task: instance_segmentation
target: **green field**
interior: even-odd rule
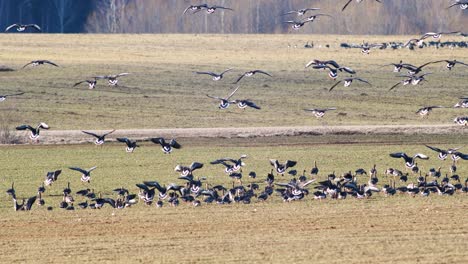
[[[28,92],[23,96],[0,103],[0,112],[9,111],[15,113],[8,118],[12,124],[46,122],[55,129],[109,129],[200,127],[280,126],[339,125],[356,124],[450,124],[455,116],[466,115],[466,111],[453,109],[436,109],[428,119],[422,119],[414,113],[422,106],[434,105],[453,106],[460,96],[466,96],[466,79],[468,75],[468,67],[458,65],[450,73],[443,64],[429,65],[426,70],[433,73],[423,86],[400,87],[393,91],[387,91],[391,86],[399,81],[391,66],[381,68],[378,66],[402,60],[417,65],[433,60],[448,59],[468,61],[468,52],[464,49],[439,49],[429,48],[413,51],[406,50],[372,50],[370,55],[362,55],[359,49],[346,50],[338,47],[341,42],[360,43],[364,40],[373,43],[385,41],[405,41],[412,36],[372,36],[234,35],[29,35],[12,34],[0,36],[0,63],[19,70],[12,72],[0,72],[0,94],[21,91]],[[331,92],[326,91],[334,82],[327,77],[328,72],[303,68],[311,59],[334,60],[357,71],[359,76],[370,81],[372,86],[359,83],[347,88],[340,86]],[[275,77],[255,76],[241,81],[240,89],[234,98],[250,98],[263,108],[260,112],[250,109],[243,111],[233,106],[226,111],[218,111],[216,102],[205,95],[225,96],[236,86],[231,84],[242,72],[259,68],[270,73]],[[86,85],[72,88],[74,83],[96,75],[116,74],[122,72],[133,73],[120,79],[121,87],[115,88],[101,82],[95,90],[89,91]],[[212,71],[219,72],[231,67],[236,68],[219,82],[214,82],[207,76],[196,76],[193,71]],[[337,111],[332,112],[322,120],[318,120],[302,108],[338,107]],[[25,63],[38,59],[50,59],[63,67],[58,68],[49,66],[20,69]],[[303,44],[314,41],[315,49],[304,49]],[[449,40],[462,41],[462,37],[444,37],[443,41]]]
[[[466,115],[466,109],[437,109],[425,120],[414,114],[419,107],[431,105],[453,106],[460,96],[467,96],[466,82],[468,67],[458,66],[449,72],[443,64],[428,66],[428,82],[421,86],[401,87],[389,92],[390,86],[399,81],[391,66],[380,68],[382,64],[403,61],[418,65],[432,60],[453,59],[468,62],[468,53],[465,49],[373,50],[370,55],[362,55],[359,49],[344,50],[338,47],[341,42],[407,41],[410,36],[235,35],[90,35],[0,34],[0,63],[18,70],[11,72],[0,72],[0,95],[24,90],[26,94],[0,102],[0,135],[18,125],[46,122],[52,129],[40,135],[47,139],[54,129],[77,140],[54,138],[53,143],[83,142],[79,130],[114,129],[132,131],[144,138],[157,128],[316,127],[364,125],[362,131],[291,136],[219,138],[198,137],[185,133],[188,137],[176,138],[184,146],[170,155],[164,155],[159,146],[146,142],[132,154],[126,153],[123,144],[110,142],[99,148],[92,144],[46,145],[0,145],[0,243],[2,250],[1,263],[42,262],[46,263],[83,262],[206,263],[416,263],[467,263],[466,251],[468,231],[466,216],[468,196],[461,192],[449,197],[432,194],[428,197],[400,194],[389,198],[378,192],[368,199],[313,200],[314,184],[309,187],[311,194],[301,201],[286,203],[276,193],[263,203],[254,198],[251,204],[207,205],[196,207],[182,202],[176,209],[166,203],[161,209],[141,203],[119,211],[106,205],[102,210],[82,210],[66,211],[58,207],[68,181],[73,192],[89,188],[105,197],[115,197],[111,190],[122,186],[137,194],[137,183],[154,180],[166,185],[171,183],[182,184],[173,168],[178,164],[188,165],[195,160],[206,165],[194,175],[206,178],[205,184],[230,186],[234,183],[223,171],[223,167],[208,164],[218,158],[248,155],[242,184],[258,183],[263,190],[265,177],[270,171],[269,159],[296,160],[298,173],[309,172],[315,159],[320,170],[316,180],[324,180],[332,171],[338,175],[361,168],[368,170],[376,163],[380,188],[390,180],[383,172],[390,167],[405,171],[403,160],[389,158],[391,152],[422,153],[430,156],[429,160],[418,160],[418,166],[425,173],[431,168],[441,167],[442,174],[450,176],[450,161],[441,161],[424,144],[445,148],[465,146],[468,141],[467,128],[454,126],[447,134],[438,134],[440,125],[451,125],[454,117]],[[334,60],[357,71],[359,76],[370,81],[373,85],[355,84],[348,88],[340,86],[329,92],[327,88],[333,84],[325,71],[304,70],[304,65],[312,59]],[[57,181],[44,194],[46,205],[27,212],[15,212],[6,191],[14,181],[19,199],[34,196],[47,171],[64,170]],[[242,72],[262,68],[274,77],[256,76],[244,79],[234,99],[251,99],[263,108],[259,111],[249,109],[243,111],[234,106],[222,112],[206,94],[224,96],[235,87],[232,83]],[[116,74],[122,72],[132,73],[120,79],[120,87],[111,87],[101,81],[95,90],[88,90],[86,85],[72,88],[74,83],[96,75]],[[422,129],[433,129],[431,135],[420,133],[375,133],[365,130],[373,125],[432,125]],[[236,68],[220,82],[214,82],[207,76],[196,76],[193,71],[221,71],[231,67]],[[335,107],[339,109],[319,120],[302,110],[314,107]],[[85,168],[96,166],[90,184],[80,182],[80,173],[67,169],[75,166]],[[62,67],[43,66],[21,69],[24,64],[35,59],[50,59]],[[467,161],[459,161],[457,173],[463,182],[468,174]],[[276,176],[276,182],[288,182],[293,176]],[[397,182],[398,187],[416,181],[417,175],[411,174],[408,183]],[[303,45],[312,40],[317,48],[305,49]],[[363,184],[369,180],[366,176],[358,176],[358,183]],[[259,176],[255,179],[246,177],[251,170]],[[85,200],[74,194],[75,204]],[[462,37],[444,38],[461,41]]]

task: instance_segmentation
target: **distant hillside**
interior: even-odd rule
[[[129,33],[286,33],[291,31],[288,25],[284,24],[284,20],[295,19],[294,15],[281,17],[280,14],[290,10],[308,7],[321,7],[320,13],[330,14],[334,17],[320,17],[319,20],[305,26],[299,33],[342,34],[417,34],[430,31],[467,31],[468,19],[468,11],[457,8],[446,9],[450,2],[445,0],[382,0],[382,4],[370,0],[366,0],[359,4],[352,2],[344,12],[340,10],[348,0],[230,0],[206,1],[210,5],[219,5],[229,7],[236,11],[218,11],[208,16],[204,12],[182,15],[184,9],[191,4],[206,3],[204,1],[170,0],[23,0],[1,0],[0,5],[0,26],[5,27],[9,24],[17,22],[28,23],[37,23],[47,32]]]

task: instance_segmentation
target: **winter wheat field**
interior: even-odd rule
[[[269,159],[296,160],[297,178],[305,169],[308,179],[315,160],[319,169],[317,181],[324,181],[333,171],[337,176],[363,167],[367,172],[376,163],[380,188],[394,178],[383,174],[390,167],[410,173],[407,183],[396,180],[396,187],[415,183],[418,176],[405,168],[403,160],[389,157],[392,152],[425,153],[430,160],[418,160],[418,167],[425,173],[431,168],[441,167],[441,174],[451,176],[449,160],[441,161],[425,144],[442,148],[463,147],[468,143],[468,128],[452,124],[455,117],[468,115],[467,109],[452,108],[461,96],[467,96],[468,67],[459,65],[449,72],[442,63],[431,65],[424,69],[431,74],[423,85],[399,87],[389,92],[391,86],[401,80],[388,64],[402,61],[417,65],[436,60],[451,59],[468,62],[468,50],[455,48],[403,50],[372,50],[370,55],[362,55],[359,49],[341,49],[339,43],[406,41],[413,36],[201,35],[61,35],[1,34],[0,39],[0,63],[16,71],[0,72],[0,94],[26,92],[21,96],[8,98],[0,104],[0,133],[5,144],[0,146],[0,241],[3,263],[44,262],[101,262],[216,263],[226,262],[311,263],[467,263],[468,259],[466,252],[468,235],[468,195],[459,191],[452,196],[432,193],[428,196],[400,194],[389,197],[377,192],[367,199],[314,200],[315,182],[308,187],[310,194],[300,201],[286,202],[275,193],[262,203],[254,197],[250,204],[202,204],[198,207],[182,202],[177,208],[165,203],[162,208],[140,202],[129,208],[115,209],[106,204],[101,210],[80,209],[76,204],[86,201],[76,191],[89,188],[105,197],[115,197],[112,189],[125,187],[132,193],[138,193],[137,183],[155,180],[163,184],[185,184],[173,167],[197,161],[206,164],[194,175],[206,178],[202,187],[222,184],[229,188],[234,182],[223,171],[222,166],[208,164],[217,158],[246,156],[242,184],[259,183],[261,190],[270,168]],[[332,92],[327,91],[333,84],[326,71],[303,68],[311,59],[334,60],[357,71],[357,75],[373,84],[354,83],[349,87],[337,86]],[[47,171],[63,170],[57,181],[43,193],[45,206],[34,205],[31,211],[14,211],[11,199],[5,192],[13,182],[19,199],[34,196]],[[262,109],[241,110],[235,105],[219,111],[216,101],[205,95],[226,96],[238,85],[232,84],[240,74],[253,69],[262,69],[273,76],[256,75],[242,80],[234,99],[253,99]],[[73,87],[74,83],[98,75],[123,73],[132,73],[121,78],[117,87],[111,87],[101,80],[93,91],[85,85]],[[30,144],[25,132],[13,132],[16,125],[45,122],[52,128],[42,131],[39,144]],[[145,139],[158,136],[175,137],[183,147],[166,156],[159,147]],[[59,208],[63,190],[69,181],[77,209],[69,212]],[[116,129],[102,147],[95,146],[92,139],[79,131],[106,131]],[[134,153],[126,153],[124,145],[114,140],[125,135],[142,141]],[[85,168],[96,166],[90,183],[81,183],[80,173],[67,169],[75,166]],[[220,82],[214,82],[207,76],[195,75],[194,71],[222,71],[233,67]],[[420,107],[438,104],[449,108],[435,109],[427,119],[414,114]],[[303,108],[338,108],[319,120]],[[45,58],[56,63],[61,67],[46,65],[21,69],[28,61]],[[456,170],[463,184],[468,175],[468,161],[459,160]],[[275,182],[289,182],[293,175],[275,176]],[[453,36],[442,40],[463,41],[463,37]],[[369,177],[358,176],[358,183],[365,184]],[[314,42],[314,49],[303,48],[307,42]],[[257,178],[247,177],[249,171],[256,171]]]

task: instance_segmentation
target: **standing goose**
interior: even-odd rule
[[[73,85],[73,87],[75,87],[83,83],[87,83],[88,84],[88,88],[90,89],[94,89],[96,87],[97,81],[98,80],[94,79],[92,80],[86,80],[78,82]]]
[[[86,131],[81,131],[84,133],[92,136],[96,138],[97,139],[93,142],[97,145],[101,145],[104,144],[105,140],[105,137],[110,134],[116,131],[115,130],[115,129],[111,131],[101,135],[98,135],[94,133]]]
[[[270,163],[275,169],[278,174],[284,175],[287,169],[290,168],[294,167],[297,163],[296,161],[287,160],[285,163],[279,163],[279,161],[275,159],[270,159]]]
[[[46,129],[46,130],[50,128],[46,123],[41,122],[36,128],[31,127],[33,126],[27,125],[23,125],[16,127],[16,130],[28,130],[30,131],[30,135],[29,137],[31,140],[38,141],[39,136],[40,132],[40,129]]]
[[[234,89],[234,91],[225,98],[223,98],[215,96],[206,95],[207,97],[218,100],[220,101],[219,105],[219,109],[227,109],[229,106],[231,102],[229,100],[237,91],[240,87],[239,85],[238,87]]]
[[[239,83],[239,81],[245,77],[250,77],[258,73],[266,75],[270,77],[272,77],[273,76],[268,73],[264,71],[260,70],[254,70],[252,71],[248,71],[241,75],[233,84],[235,84]]]
[[[347,7],[353,0],[348,0],[348,2],[346,3],[342,9],[343,12]],[[358,4],[362,2],[364,0],[356,0],[356,1]],[[379,0],[374,0],[376,1],[380,3],[382,2]]]
[[[168,142],[166,142],[164,138],[152,138],[150,139],[153,143],[158,144],[160,144],[162,148],[162,150],[165,154],[169,154],[171,153],[173,149],[179,149],[183,147],[174,139],[172,139]]]
[[[305,15],[308,11],[313,11],[320,10],[320,8],[303,8],[305,9],[301,9],[289,11],[282,14],[282,16],[288,15],[291,14],[296,14],[297,16],[301,16]]]
[[[213,72],[195,72],[196,74],[203,75],[207,75],[211,76],[213,81],[218,81],[222,79],[225,73],[226,73],[232,70],[234,68],[230,68],[218,74]]]
[[[69,167],[69,169],[77,171],[82,173],[81,180],[82,182],[86,182],[90,183],[91,176],[90,173],[98,167],[96,166],[89,169],[90,170],[86,170],[76,167]]]
[[[1,102],[5,101],[7,97],[16,96],[22,95],[25,93],[23,92],[19,93],[11,94],[0,95],[0,102]]]
[[[194,170],[200,169],[203,167],[203,163],[195,162],[194,162],[189,166],[177,165],[174,170],[180,173],[180,176],[184,177],[187,176],[192,175]]]
[[[118,78],[124,76],[131,74],[129,73],[118,73],[120,74],[112,75],[98,76],[92,77],[97,80],[98,79],[107,79],[108,81],[108,85],[113,86],[117,86],[118,84]]]
[[[335,110],[338,108],[332,107],[331,108],[327,108],[319,109],[315,108],[311,109],[304,109],[304,111],[311,112],[315,115],[316,118],[322,118],[325,114],[328,111]]]
[[[26,30],[28,28],[33,28],[38,31],[39,31],[40,33],[41,29],[37,24],[24,24],[16,23],[9,26],[5,29],[5,32],[7,32],[11,29],[15,27],[18,32],[22,32]]]
[[[314,175],[318,175],[319,169],[318,169],[316,161],[314,161],[314,166],[311,170],[311,174]]]
[[[337,85],[344,81],[344,87],[349,87],[352,83],[352,82],[356,80],[370,85],[372,84],[362,78],[356,77],[350,77],[348,78],[343,79],[345,80],[341,80],[335,83],[329,90],[329,92],[333,90]]]
[[[418,153],[411,157],[406,154],[407,153],[400,152],[398,153],[392,153],[391,152],[390,157],[395,158],[403,158],[405,161],[405,166],[408,168],[412,168],[417,165],[415,165],[415,159],[419,158],[420,159],[427,160],[430,158],[424,154]]]
[[[134,141],[130,139],[126,138],[117,138],[117,141],[124,143],[126,143],[127,147],[126,148],[126,152],[131,153],[133,153],[136,148],[140,146],[138,144],[137,146],[137,141]]]
[[[29,65],[33,66],[34,67],[40,65],[49,64],[56,67],[60,67],[57,64],[51,61],[47,60],[35,60],[33,61],[32,61],[26,64],[22,67],[23,69]]]
[[[440,108],[446,108],[442,106],[425,106],[427,107],[423,107],[417,110],[416,114],[418,114],[423,118],[428,116],[433,109]]]

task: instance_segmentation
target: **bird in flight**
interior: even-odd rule
[[[221,98],[221,97],[207,95],[207,97],[218,100],[220,101],[219,105],[219,109],[227,109],[231,103],[232,102],[228,100],[237,92],[237,90],[241,87],[239,86],[225,98]]]
[[[29,65],[30,65],[34,67],[40,65],[49,64],[56,67],[60,67],[55,63],[54,62],[47,60],[35,60],[33,61],[32,61],[23,66],[22,68],[24,68]]]
[[[312,112],[312,114],[314,114],[316,118],[321,118],[327,113],[325,112],[335,110],[338,108],[332,107],[328,108],[326,108],[320,109],[316,108],[308,109],[304,109],[304,111],[308,112]]]
[[[370,85],[372,84],[362,78],[356,77],[350,77],[348,78],[343,79],[345,80],[341,80],[335,83],[329,90],[330,91],[331,91],[339,84],[344,81],[344,87],[349,87],[352,83],[354,81],[359,81]]]
[[[296,14],[297,16],[301,16],[305,15],[308,11],[313,11],[320,10],[320,8],[303,8],[305,9],[301,9],[289,11],[285,13],[282,14],[282,16],[292,14]]]
[[[348,1],[344,6],[342,9],[343,12],[347,7],[353,0],[348,0]],[[364,0],[354,0],[358,3],[360,3]],[[374,0],[377,2],[381,3],[381,1],[379,0]]]
[[[23,92],[19,92],[21,93],[10,94],[0,95],[0,102],[1,102],[5,101],[7,97],[17,96],[22,95],[25,93]]]
[[[41,28],[36,24],[25,24],[25,25],[18,23],[16,23],[9,26],[5,29],[5,32],[7,32],[11,29],[15,27],[18,32],[22,32],[26,30],[28,28],[33,28],[38,31],[41,31]]]
[[[211,76],[213,81],[217,81],[221,80],[224,76],[224,74],[232,70],[234,68],[230,68],[226,70],[218,74],[219,73],[209,72],[201,72],[199,71],[194,73],[201,75],[207,75]]]
[[[252,71],[248,71],[241,75],[233,84],[236,84],[240,82],[240,80],[241,80],[245,77],[250,77],[258,73],[266,75],[270,77],[272,77],[273,76],[268,73],[264,71],[260,70],[254,70]]]

